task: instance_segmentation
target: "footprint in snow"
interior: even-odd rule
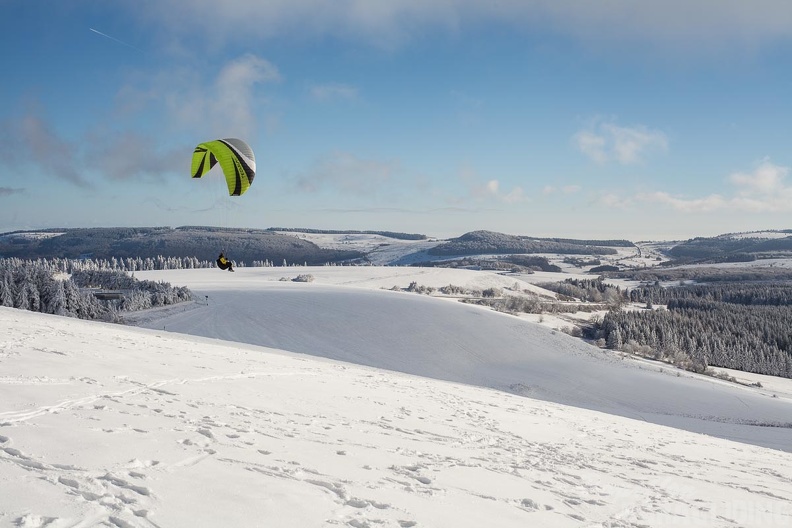
[[[156,466],[160,464],[160,461],[156,460],[147,460],[143,461],[136,458],[130,460],[124,467],[131,470],[143,468],[148,468]]]
[[[104,476],[99,478],[100,480],[104,480],[120,488],[126,489],[136,493],[143,496],[150,496],[151,492],[148,487],[134,485],[124,480],[114,476],[108,473]]]
[[[75,489],[79,489],[80,485],[79,484],[76,480],[61,476],[57,478],[59,483],[64,485]]]
[[[216,438],[215,437],[211,430],[206,428],[202,428],[197,430],[198,433],[210,439],[214,440]]]
[[[43,528],[58,520],[58,517],[49,517],[31,514],[27,514],[14,520],[14,525],[18,527],[27,528]]]

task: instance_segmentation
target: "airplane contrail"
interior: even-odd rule
[[[140,49],[127,43],[106,34],[95,29],[91,28],[89,28],[89,30],[102,36],[112,40],[118,43],[133,49],[142,53],[144,51]]]

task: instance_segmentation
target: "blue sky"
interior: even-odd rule
[[[485,2],[470,0],[262,0],[8,1],[3,1],[0,106],[0,231],[57,227],[217,225],[262,228],[276,226],[416,232],[445,237],[483,228],[512,234],[587,238],[676,239],[738,231],[792,228],[792,5],[786,0],[668,0],[663,2],[540,0]],[[248,194],[227,198],[219,172],[197,181],[189,178],[190,157],[196,143],[223,137],[245,138],[257,154],[257,176]]]

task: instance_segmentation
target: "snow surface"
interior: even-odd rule
[[[480,307],[435,299],[428,296],[380,289],[396,286],[405,288],[413,281],[430,286],[453,284],[475,289],[515,283],[515,277],[484,271],[396,267],[293,267],[285,268],[240,268],[234,274],[208,269],[136,273],[137,277],[187,286],[198,295],[210,297],[208,305],[140,321],[141,326],[259,345],[444,380],[504,390],[540,399],[605,412],[792,452],[792,400],[783,396],[673,369],[665,364],[654,365],[624,359],[624,355],[600,349],[577,339],[507,314]],[[311,274],[315,282],[297,283],[278,279]]]
[[[148,330],[0,308],[0,526],[226,526],[477,527],[790,526],[792,522],[792,471],[790,427],[748,426],[745,421],[782,424],[792,416],[788,390],[749,388],[624,358],[524,320],[478,307],[380,288],[407,285],[421,269],[361,268],[240,268],[234,274],[212,269],[137,273],[138,278],[163,279],[209,297],[209,305],[193,304],[139,315]],[[474,285],[514,279],[486,272],[467,271],[449,280]],[[314,274],[313,283],[282,282],[278,278]],[[780,389],[787,380],[773,380]]]
[[[312,242],[321,248],[337,250],[353,250],[365,253],[370,262],[375,265],[412,264],[423,261],[436,260],[439,258],[428,255],[426,251],[440,244],[443,241],[433,238],[421,240],[415,240],[399,239],[376,234],[345,233],[315,233],[284,231],[277,232]]]

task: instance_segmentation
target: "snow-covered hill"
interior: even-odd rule
[[[490,272],[430,268],[368,267],[292,267],[288,268],[241,268],[232,274],[213,269],[160,271],[137,273],[140,278],[162,280],[191,288],[197,295],[209,297],[209,304],[140,322],[146,327],[265,346],[444,380],[504,390],[544,400],[586,408],[774,448],[792,451],[792,400],[788,396],[680,371],[664,365],[623,359],[623,355],[596,348],[580,340],[518,318],[479,307],[407,293],[382,290],[394,286],[405,287],[413,281],[430,286],[453,284],[476,288],[513,285],[515,278]],[[308,273],[316,279],[311,284],[278,280]]]
[[[518,278],[482,271],[388,267],[240,268],[234,274],[212,269],[136,272],[137,277],[189,286],[203,301],[129,317],[147,329],[89,322],[0,308],[0,526],[317,526],[333,524],[357,527],[463,526],[787,526],[792,518],[792,462],[791,391],[786,379],[764,389],[736,385],[613,354],[523,319],[452,301],[398,291],[413,282],[434,288],[451,284],[471,289],[514,288],[548,293]],[[313,283],[283,281],[310,273]]]
[[[0,308],[0,526],[49,527],[214,527],[218,526],[315,527],[323,526],[378,527],[561,527],[708,526],[787,527],[792,516],[792,462],[786,453],[483,388],[413,376],[253,346],[167,332],[118,326]],[[384,328],[369,326],[366,339],[374,350]],[[454,303],[432,302],[457,314]],[[447,359],[454,350],[433,350]],[[344,329],[328,326],[324,331],[340,332]]]

